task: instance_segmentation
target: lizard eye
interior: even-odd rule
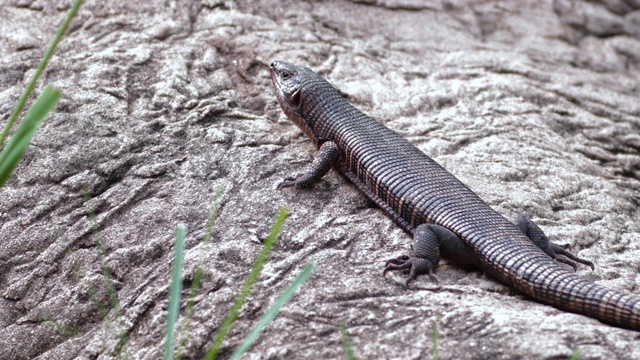
[[[282,72],[281,76],[283,80],[286,80],[290,78],[291,77],[291,73],[287,71],[283,71],[285,72]]]

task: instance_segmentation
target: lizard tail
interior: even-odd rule
[[[548,282],[546,289],[540,289],[534,293],[534,297],[542,301],[564,310],[580,313],[597,319],[603,322],[628,329],[640,330],[640,298],[629,294],[609,289],[581,278],[572,273],[565,271],[564,273],[556,276]],[[556,289],[561,291],[554,291]]]
[[[615,326],[640,331],[640,298],[636,296],[607,288],[582,278],[571,272],[549,259],[546,266],[541,266],[529,273],[512,274],[503,280],[519,290],[539,301],[553,306],[562,310],[582,314]]]

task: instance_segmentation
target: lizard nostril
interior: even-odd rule
[[[276,65],[276,62],[272,62],[270,65],[271,68],[274,69],[275,69]]]

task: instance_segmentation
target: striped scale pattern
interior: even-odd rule
[[[338,169],[411,234],[417,225],[428,222],[443,226],[454,232],[470,246],[486,271],[505,283],[537,300],[561,309],[586,315],[620,327],[640,330],[640,298],[631,295],[608,289],[581,278],[558,264],[540,250],[511,223],[492,209],[471,190],[443,168],[402,137],[353,107],[324,79],[307,68],[295,67],[299,70],[302,106],[300,116],[309,130],[316,146],[325,141],[334,141],[340,150]]]

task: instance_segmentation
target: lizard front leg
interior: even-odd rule
[[[321,145],[317,154],[306,173],[301,176],[295,177],[287,177],[278,185],[277,189],[281,189],[289,187],[304,187],[316,182],[329,171],[336,162],[339,156],[339,150],[337,145],[332,141],[327,141]]]

